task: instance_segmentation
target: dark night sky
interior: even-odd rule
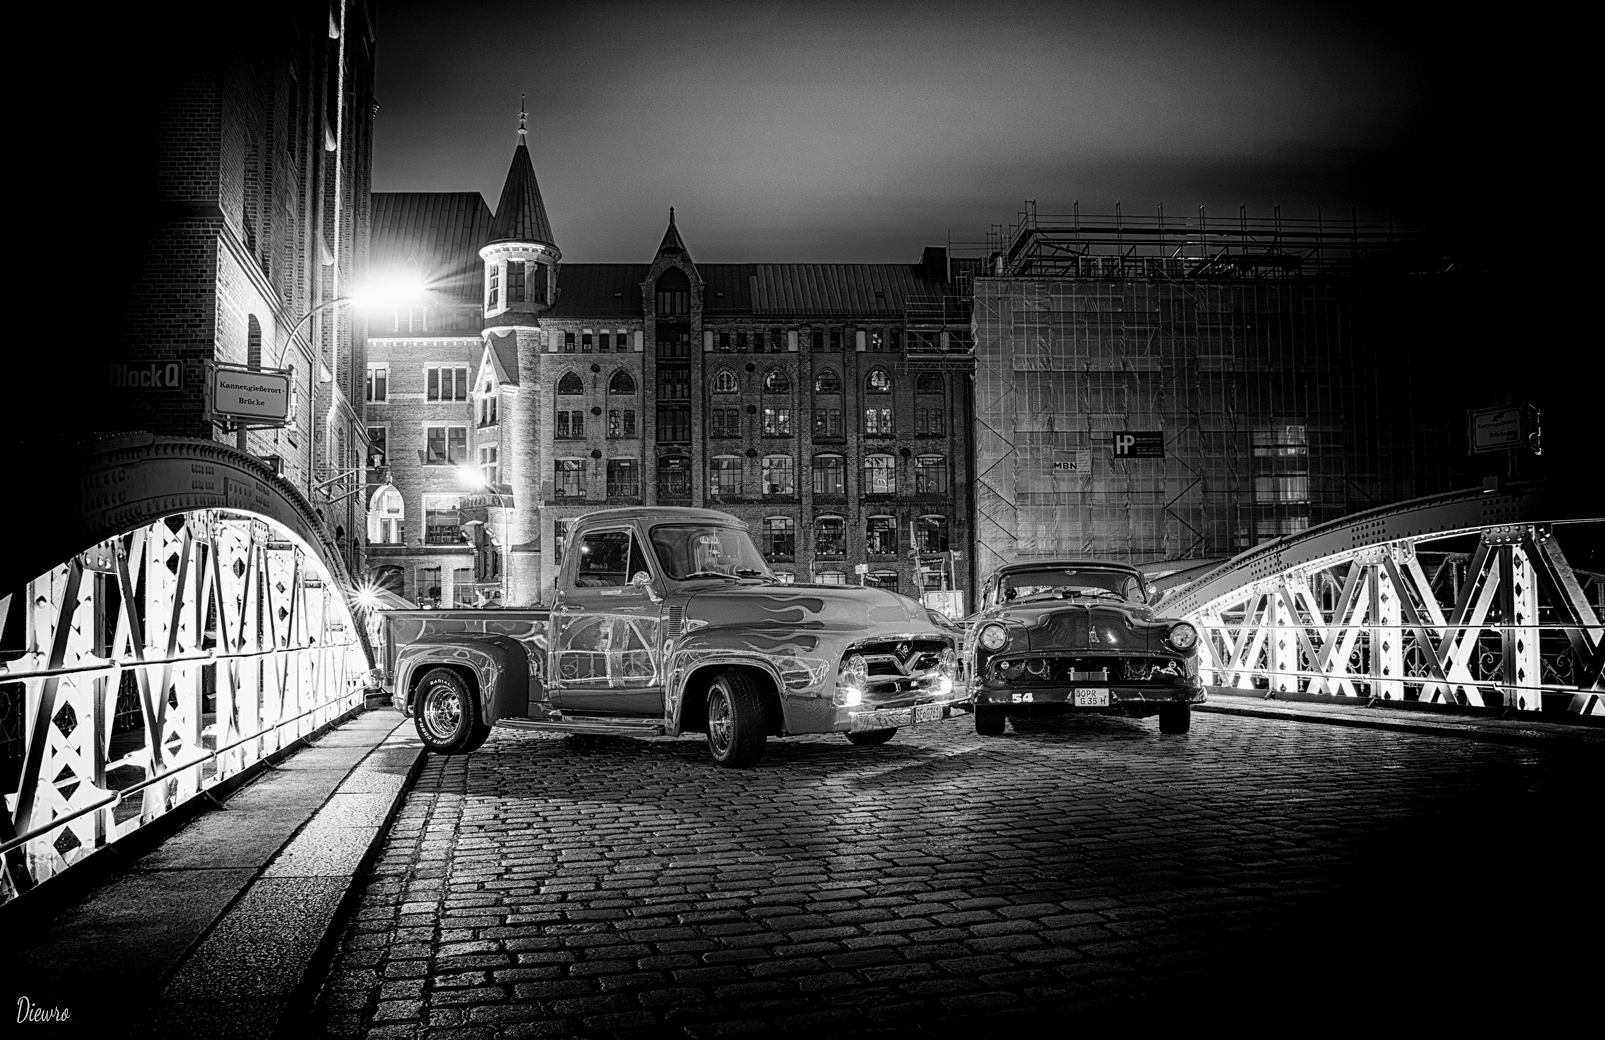
[[[1201,203],[1213,219],[1235,218],[1242,203],[1251,216],[1349,216],[1425,219],[1457,214],[1484,191],[1500,191],[1499,172],[1484,158],[1468,162],[1486,88],[1473,71],[1485,38],[1389,7],[1252,4],[953,2],[900,3],[425,3],[380,1],[374,190],[478,190],[494,207],[515,143],[520,92],[529,94],[531,149],[558,243],[569,261],[644,261],[655,248],[672,204],[693,256],[703,262],[913,260],[926,244],[981,243],[990,225],[1013,223],[1024,199],[1036,199],[1039,213],[1104,213],[1195,215]]]

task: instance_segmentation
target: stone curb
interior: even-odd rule
[[[1558,742],[1605,748],[1605,732],[1595,727],[1514,719],[1457,716],[1419,716],[1395,708],[1265,699],[1261,693],[1247,694],[1210,688],[1208,702],[1195,707],[1196,711],[1240,716],[1356,727],[1524,744],[1550,744]]]
[[[172,1040],[191,1037],[263,1040],[294,1033],[312,1002],[332,955],[332,943],[362,877],[377,852],[423,761],[423,748],[406,720],[396,713],[394,727],[355,763],[322,805],[272,857],[185,956],[165,982],[141,1028],[144,1035]]]

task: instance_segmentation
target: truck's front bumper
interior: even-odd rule
[[[941,721],[951,716],[954,710],[964,705],[966,696],[961,687],[943,699],[895,707],[868,707],[840,710],[847,724],[844,728],[850,732],[906,727],[918,724]]]

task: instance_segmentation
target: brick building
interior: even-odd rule
[[[82,377],[82,410],[91,428],[217,439],[281,461],[284,474],[319,510],[349,563],[360,558],[363,526],[361,380],[366,367],[350,308],[333,303],[348,295],[365,270],[368,245],[375,25],[373,0],[298,1],[234,16],[218,11],[199,18],[185,6],[112,16],[90,40],[96,84],[112,117],[97,131],[106,154],[119,157],[115,191],[86,171],[84,185],[57,185],[72,198],[93,186],[115,212],[116,274],[94,281],[112,334],[75,337],[73,375]],[[210,416],[206,372],[216,362],[290,371],[290,418],[283,428],[240,431]],[[141,46],[130,49],[127,34],[137,31]]]
[[[369,321],[367,415],[372,467],[368,538],[372,578],[411,599],[440,605],[549,600],[568,523],[589,509],[633,503],[710,506],[746,519],[770,562],[788,581],[877,584],[907,594],[965,587],[964,566],[951,558],[971,537],[969,314],[958,302],[973,271],[932,248],[915,264],[697,264],[672,215],[655,256],[635,264],[563,264],[525,144],[519,144],[493,217],[477,194],[411,193],[375,195],[373,270],[414,269],[436,287],[428,306]]]

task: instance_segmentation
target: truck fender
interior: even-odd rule
[[[405,690],[405,709],[410,716],[415,684],[432,667],[447,666],[464,673],[471,681],[478,696],[485,723],[490,724],[502,718],[524,718],[528,710],[529,667],[525,647],[517,640],[505,635],[456,633],[425,637],[404,647],[398,652],[396,664],[396,689],[398,694]]]
[[[688,641],[674,650],[666,673],[664,708],[664,722],[667,735],[680,735],[685,713],[685,694],[695,676],[708,670],[736,666],[754,669],[762,672],[770,683],[781,710],[781,732],[787,732],[785,686],[773,661],[766,655],[755,651],[708,645],[699,641]]]

